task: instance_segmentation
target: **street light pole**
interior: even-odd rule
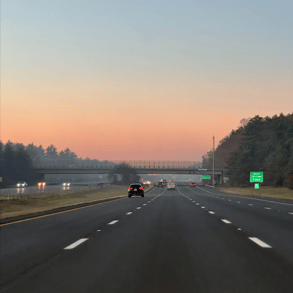
[[[212,182],[212,186],[214,186],[214,158],[215,144],[214,135],[213,137],[213,171]]]

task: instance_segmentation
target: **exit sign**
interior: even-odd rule
[[[211,179],[211,175],[201,175],[201,179]]]
[[[263,172],[259,172],[253,171],[254,172],[250,172],[250,181],[251,183],[256,182],[263,182]]]

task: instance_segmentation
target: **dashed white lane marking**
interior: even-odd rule
[[[200,208],[204,209],[206,207],[203,206]]]
[[[128,212],[128,213],[125,214],[128,215],[132,214],[132,212]]]
[[[225,198],[222,198],[222,200],[225,200]]]
[[[268,207],[264,207],[264,209],[270,210],[272,209]]]
[[[209,211],[210,214],[216,214],[212,211]]]
[[[147,202],[150,203],[150,201]]]
[[[100,229],[96,231],[98,232],[102,231],[100,230]]]
[[[268,202],[276,204],[288,205],[292,206],[293,204],[285,203],[274,201],[260,199],[250,198],[250,200],[254,200]],[[248,197],[236,195],[230,195],[228,196],[241,198],[248,199]],[[215,193],[208,191],[199,187],[198,188],[208,193],[215,194]]]
[[[112,225],[118,222],[120,220],[115,220],[111,222],[107,224],[109,225]]]
[[[145,206],[146,206],[146,204],[142,204]]]
[[[231,201],[230,198],[229,201]]]
[[[287,213],[293,215],[293,212],[289,212]]]
[[[251,240],[260,246],[264,248],[272,248],[272,247],[259,239],[255,237],[249,237],[250,241]]]
[[[194,203],[196,202],[194,201],[193,201]]]
[[[249,206],[253,206],[253,204],[248,204]]]
[[[137,207],[137,209],[141,209],[141,207]]]
[[[66,250],[72,249],[76,247],[82,243],[88,240],[88,238],[81,238],[81,239],[73,243],[65,248],[63,249]]]
[[[196,203],[196,205],[199,205],[199,203]]]
[[[231,222],[225,219],[221,219],[224,223],[229,224],[231,224]]]
[[[238,204],[241,202],[237,201]]]
[[[238,231],[239,229],[239,231],[243,229],[239,228],[237,228]]]

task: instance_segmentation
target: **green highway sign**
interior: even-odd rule
[[[259,187],[259,183],[255,183],[254,185],[255,189],[259,189],[260,185]]]
[[[211,179],[211,175],[201,175],[201,179]]]
[[[253,171],[254,172],[250,172],[250,181],[251,183],[256,182],[263,182],[263,172],[259,172]]]

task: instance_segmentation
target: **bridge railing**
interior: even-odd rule
[[[125,161],[119,160],[121,161],[113,161],[113,163],[86,165],[76,164],[78,165],[67,164],[69,165],[61,164],[54,165],[50,164],[36,164],[33,166],[37,169],[109,169],[113,168],[118,164],[125,163],[134,168],[138,168],[139,169],[143,168],[148,169],[198,169],[198,162],[192,161]]]

